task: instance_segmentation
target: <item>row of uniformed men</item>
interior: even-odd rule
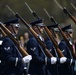
[[[0,72],[2,70],[3,75],[22,75],[24,70],[23,71],[26,62],[27,64],[30,60],[30,64],[29,68],[28,73],[32,75],[75,75],[74,70],[74,66],[76,62],[75,61],[73,58],[71,53],[67,45],[64,40],[60,40],[58,34],[60,34],[59,30],[57,29],[57,25],[50,26],[47,28],[53,28],[55,32],[56,37],[55,38],[56,42],[58,43],[59,47],[62,52],[64,56],[64,57],[59,58],[54,46],[50,39],[47,37],[42,38],[40,34],[41,31],[42,33],[44,30],[44,25],[42,21],[42,19],[40,19],[35,21],[29,24],[32,25],[33,30],[38,34],[39,34],[40,39],[46,44],[47,48],[53,56],[54,57],[48,58],[47,57],[43,49],[39,44],[37,40],[36,41],[35,37],[32,36],[27,43],[27,51],[30,55],[23,57],[22,56],[17,47],[9,37],[3,37],[1,38],[2,42],[0,49],[2,50],[0,51],[1,57],[1,66],[3,67],[0,67],[1,68]],[[14,36],[18,33],[19,24],[18,22],[18,18],[16,19],[8,20],[8,21],[4,23],[7,28],[11,31]],[[70,35],[66,34],[66,35],[69,41],[70,39],[70,36],[73,36],[72,35],[73,31],[71,27],[71,25],[64,27],[63,30],[64,31],[67,33],[71,34]],[[38,31],[39,28],[40,32]]]

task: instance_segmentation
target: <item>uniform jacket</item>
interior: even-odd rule
[[[49,71],[49,75],[58,75],[58,64],[53,64],[49,63],[48,65],[47,63],[47,70]],[[45,41],[46,45],[47,48],[54,57],[57,57],[57,54],[53,44],[49,38],[48,37]]]
[[[5,37],[2,44],[1,56],[2,60],[3,69],[4,75],[22,75],[23,68],[22,57],[22,56],[18,50],[18,49],[14,43],[13,43],[9,37]]]
[[[67,45],[64,40],[61,40],[60,44],[59,45],[60,50],[61,50],[65,57],[68,57],[66,58],[70,60],[66,62],[68,63],[61,64],[59,68],[59,72],[60,74],[58,75],[68,75],[66,74],[70,75],[74,75],[74,68],[71,64],[70,66],[70,61],[72,58],[71,52],[70,51]]]
[[[30,55],[32,55],[32,59],[30,63],[29,72],[31,75],[46,75],[45,70],[46,72],[45,67],[45,58],[44,54],[43,54],[41,49],[42,49],[34,37],[31,37],[27,43],[27,50]]]

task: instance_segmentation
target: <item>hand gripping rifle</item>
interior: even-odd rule
[[[40,40],[42,39],[40,39],[38,34],[34,31],[30,25],[31,24],[29,24],[17,13],[15,13],[7,6],[10,11],[12,11],[12,12],[15,16],[15,17],[19,18],[28,29],[33,35],[36,39],[38,42],[42,47],[44,51],[48,58],[49,57],[50,59],[50,57],[54,57],[53,56],[46,47],[46,46],[43,41]]]
[[[49,37],[53,43],[55,48],[59,56],[59,57],[63,57],[64,55],[62,54],[61,50],[60,50],[53,37],[52,37],[52,32],[50,32],[50,30],[45,25],[44,28]],[[27,2],[26,5],[29,9],[31,13],[33,12],[32,9],[28,6]],[[32,16],[36,17],[38,20],[40,17],[36,14],[36,11],[35,14],[36,14],[36,16],[35,15]],[[37,16],[37,17],[36,16]]]
[[[75,51],[69,41],[65,34],[62,30],[60,26],[58,26],[58,28],[60,31],[61,35],[62,35],[64,40],[68,47],[71,51],[73,57],[76,59],[76,56]],[[51,21],[55,23],[56,25],[57,23],[53,17],[51,17]]]
[[[1,28],[11,39],[18,47],[19,50],[23,56],[27,56],[28,54],[20,45],[17,41],[12,34],[4,25],[4,24],[0,22],[0,26]]]
[[[61,10],[63,10],[63,12],[71,18],[76,25],[76,19],[66,8],[65,6],[64,8],[55,0],[53,1],[58,5]]]

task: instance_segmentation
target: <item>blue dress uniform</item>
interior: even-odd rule
[[[32,55],[32,61],[30,62],[29,73],[29,74],[34,75],[48,75],[45,63],[45,60],[46,56],[42,48],[34,37],[31,37],[27,43],[27,50],[30,55]],[[29,24],[33,25],[32,26],[36,25],[40,25],[43,26],[42,21],[42,19],[40,19],[35,21]],[[39,38],[44,41],[40,36]]]
[[[27,50],[30,55],[32,55],[32,59],[30,63],[29,72],[29,74],[34,75],[46,75],[45,70],[45,57],[41,50],[40,46],[34,37],[31,37],[27,43]]]
[[[69,60],[68,62],[60,65],[59,70],[60,75],[68,75],[66,74],[70,75],[74,75],[74,68],[71,64],[71,61],[69,64]],[[60,44],[59,45],[60,50],[61,50],[65,57],[68,57],[66,58],[70,60],[73,59],[72,55],[67,45],[64,40],[61,40]],[[65,26],[67,27],[62,28],[63,31],[70,29],[68,27],[70,26]]]
[[[58,55],[56,51],[52,42],[49,38],[46,38],[45,41],[47,49],[48,49],[53,56],[58,58]],[[50,74],[53,75],[59,75],[58,72],[58,64],[57,63],[55,64],[47,64],[47,70],[49,70]],[[54,27],[55,31],[60,31],[55,29],[55,27],[56,29],[58,25],[57,24],[55,25],[50,25],[48,27],[47,25],[48,29],[53,29]]]
[[[22,75],[23,70],[24,66],[23,62],[22,61],[22,56],[17,47],[9,37],[4,37],[3,42],[1,48],[1,59],[2,57],[1,61],[2,59],[3,71],[3,75]],[[9,20],[4,23],[7,25],[8,25],[12,24],[18,26],[17,24],[19,19],[17,18],[15,19]]]
[[[47,70],[49,73],[49,75],[58,75],[58,64],[57,63],[55,64],[49,64],[51,63],[47,64]],[[54,57],[58,57],[54,47],[53,44],[49,38],[45,40],[46,46],[47,48]]]
[[[3,75],[22,75],[23,68],[22,57],[14,43],[11,41],[9,37],[5,37],[2,44],[1,56],[2,60],[3,70]]]
[[[67,63],[61,64],[60,63],[59,71],[60,75],[68,75],[66,74],[70,75],[73,75],[73,68],[72,68],[70,63],[68,61]],[[70,51],[67,46],[64,40],[62,40],[59,45],[60,50],[61,50],[65,57],[66,57],[71,60],[72,58]]]

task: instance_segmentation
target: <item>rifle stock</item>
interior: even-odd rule
[[[39,39],[38,35],[30,26],[18,13],[16,13],[15,16],[20,19],[29,30],[31,32],[38,42],[42,47],[45,53],[48,57],[52,57],[53,56],[46,47],[47,46],[43,43],[45,42],[43,42]]]
[[[4,26],[5,25],[0,22],[0,26],[2,29],[11,39],[18,47],[19,50],[23,56],[27,56],[28,54],[20,45],[17,41],[13,36],[11,32]]]

